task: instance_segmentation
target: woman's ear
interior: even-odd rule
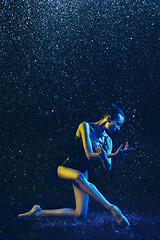
[[[109,114],[106,118],[106,121],[110,123],[111,121],[111,116]]]
[[[110,124],[111,120],[111,116],[109,115],[105,118],[106,122],[109,122]]]

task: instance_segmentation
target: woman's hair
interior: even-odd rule
[[[103,116],[104,118],[109,115],[110,115],[112,120],[114,120],[118,115],[119,114],[125,118],[124,112],[116,105],[115,104],[111,104],[109,108],[108,109],[108,113]]]

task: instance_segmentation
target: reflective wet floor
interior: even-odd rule
[[[44,218],[38,219],[18,219],[14,214],[7,218],[3,215],[1,219],[3,220],[1,228],[0,240],[25,239],[36,239],[40,240],[42,239],[49,240],[47,239],[62,240],[76,240],[83,239],[87,240],[92,239],[98,239],[108,240],[112,239],[116,240],[127,240],[131,239],[140,240],[156,240],[160,239],[160,216],[143,215],[133,212],[128,214],[124,212],[124,213],[130,222],[131,226],[129,228],[125,228],[119,227],[111,215],[107,213],[102,209],[91,209],[88,214],[88,217],[84,220],[78,220],[74,218],[70,218],[54,217],[48,219]]]

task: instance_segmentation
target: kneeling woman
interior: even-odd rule
[[[88,172],[89,166],[91,161],[99,161],[107,171],[111,169],[112,166],[111,159],[132,149],[128,149],[128,144],[126,141],[124,150],[122,144],[115,153],[112,153],[112,141],[109,135],[114,132],[121,129],[120,128],[124,122],[124,114],[122,110],[116,106],[117,105],[112,104],[109,114],[104,118],[98,121],[93,123],[83,122],[79,125],[76,132],[75,141],[73,145],[73,150],[70,156],[63,164],[64,165],[58,167],[57,171],[60,178],[65,179],[71,180],[73,186],[75,199],[76,207],[75,209],[66,208],[49,210],[42,210],[39,205],[35,205],[29,212],[23,214],[19,214],[19,218],[33,216],[37,217],[46,216],[70,216],[78,218],[83,217],[87,217],[88,208],[89,196],[96,200],[98,202],[111,213],[119,225],[125,227],[130,225],[128,221],[125,216],[121,213],[120,209],[116,206],[107,201],[107,200],[98,190],[93,184],[88,181]]]

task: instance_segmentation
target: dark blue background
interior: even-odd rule
[[[59,180],[56,174],[56,167],[63,162],[72,143],[72,139],[79,123],[83,121],[97,121],[106,111],[108,105],[113,102],[123,109],[126,116],[126,120],[121,132],[113,136],[114,150],[123,142],[128,141],[135,151],[127,157],[114,160],[112,171],[107,175],[101,167],[92,167],[90,174],[90,179],[107,197],[112,196],[120,202],[125,198],[129,209],[148,209],[151,204],[142,199],[152,196],[154,202],[158,200],[159,158],[159,150],[160,138],[159,121],[160,117],[159,110],[160,101],[159,96],[160,87],[159,82],[159,48],[160,38],[158,30],[158,1],[102,1],[74,1],[68,0],[54,1],[44,0],[12,1],[2,0],[2,53],[1,58],[2,68],[0,88],[1,99],[0,112],[1,138],[1,163],[0,174],[1,194],[11,196],[10,206],[19,208],[22,210],[26,200],[26,206],[38,196],[37,200],[49,207],[54,207],[52,203],[52,196],[70,194],[70,186]],[[16,202],[17,196],[25,196],[29,194],[30,198]]]

